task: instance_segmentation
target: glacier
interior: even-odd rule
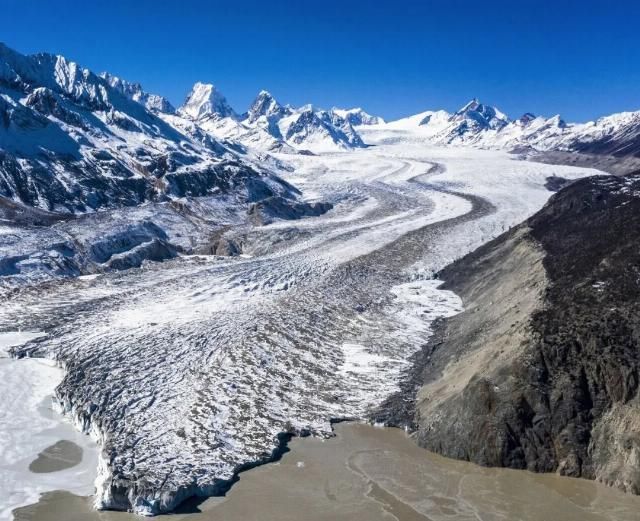
[[[334,207],[323,215],[247,228],[241,240],[243,257],[182,255],[157,263],[146,263],[139,269],[105,272],[96,278],[66,279],[43,286],[24,287],[4,297],[0,312],[0,330],[8,327],[39,328],[48,334],[13,350],[13,356],[49,357],[65,368],[65,378],[55,391],[59,406],[84,432],[94,432],[101,446],[96,506],[149,515],[169,511],[190,495],[212,495],[225,490],[242,468],[269,460],[287,434],[331,436],[333,419],[364,418],[397,386],[410,355],[424,342],[433,319],[456,311],[457,301],[428,282],[440,268],[532,214],[550,195],[544,184],[552,174],[570,179],[594,173],[590,170],[520,161],[503,152],[433,148],[405,143],[331,154],[286,156],[294,168],[283,176],[311,198],[333,201]]]
[[[30,330],[47,332],[9,350],[15,359],[52,359],[65,373],[55,392],[55,404],[81,431],[92,435],[99,444],[95,507],[153,515],[171,511],[188,497],[222,494],[245,468],[270,461],[291,435],[332,436],[332,421],[367,418],[398,387],[413,353],[427,340],[434,320],[462,310],[457,296],[439,289],[435,275],[444,266],[530,216],[548,200],[550,180],[566,182],[598,172],[591,169],[526,161],[522,150],[606,151],[634,150],[638,113],[620,114],[582,125],[527,114],[516,120],[474,98],[457,112],[429,111],[388,123],[362,110],[281,105],[268,91],[261,91],[246,113],[236,112],[212,83],[197,82],[181,107],[109,73],[96,74],[63,57],[45,54],[25,56],[0,44],[0,331]]]

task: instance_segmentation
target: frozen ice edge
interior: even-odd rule
[[[172,511],[191,497],[210,497],[224,495],[238,480],[241,473],[261,465],[278,461],[286,451],[290,439],[295,436],[322,435],[302,429],[279,433],[274,440],[274,447],[270,455],[260,459],[243,463],[233,468],[231,479],[221,479],[209,486],[191,485],[172,490],[159,491],[153,487],[146,490],[130,486],[130,482],[123,483],[121,487],[113,484],[111,472],[103,451],[99,450],[93,507],[99,510],[131,511],[135,514],[148,517]],[[395,314],[403,320],[409,328],[427,335],[431,335],[431,324],[436,318],[457,314],[463,310],[461,299],[452,291],[437,289],[444,282],[436,279],[418,279],[394,286],[389,290],[395,297]],[[395,391],[402,371],[408,364],[408,360],[397,360],[368,353],[365,346],[357,344],[345,344],[345,363],[340,372],[346,377],[369,379],[372,371],[376,372],[376,367],[386,367],[384,378],[375,378],[376,385],[386,382],[381,388],[376,401],[380,401]],[[54,406],[58,412],[68,418],[78,431],[88,435],[102,448],[105,440],[104,435],[92,420],[92,414],[55,393]],[[333,424],[345,421],[368,422],[367,418],[350,416],[327,419],[333,433]],[[348,345],[357,346],[357,349],[349,349]],[[60,368],[67,372],[63,363]]]

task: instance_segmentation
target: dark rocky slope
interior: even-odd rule
[[[550,151],[543,152],[530,150],[514,150],[513,152],[520,155],[522,158],[537,162],[552,164],[573,166],[591,168],[614,175],[628,175],[640,172],[640,158],[632,155],[607,155],[584,152]]]
[[[380,413],[379,418],[389,423],[413,425],[419,445],[444,455],[490,466],[502,466],[595,479],[634,493],[640,493],[640,408],[638,389],[640,353],[640,175],[624,178],[598,176],[578,181],[554,195],[545,207],[529,220],[446,268],[439,276],[446,281],[444,286],[462,296],[466,311],[439,324],[437,332],[416,358],[416,365],[403,390],[410,395],[421,384],[416,400],[394,397]]]

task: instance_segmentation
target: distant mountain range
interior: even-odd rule
[[[382,125],[382,129],[389,131],[389,139],[400,139],[407,133],[415,134],[434,145],[468,145],[496,149],[516,150],[529,149],[543,151],[565,151],[622,156],[640,156],[640,112],[625,112],[601,118],[595,121],[582,124],[567,123],[558,115],[548,118],[526,113],[518,119],[512,120],[498,109],[480,102],[475,98],[453,114],[443,111],[428,111]]]
[[[389,123],[360,109],[320,109],[309,104],[299,108],[281,104],[268,91],[261,91],[245,113],[236,113],[219,90],[209,83],[196,83],[182,106],[176,109],[165,97],[145,92],[142,87],[107,73],[98,75],[61,56],[43,53],[25,56],[0,43],[0,195],[18,202],[52,211],[77,212],[184,196],[210,195],[236,189],[252,178],[284,192],[273,173],[274,153],[328,153],[364,147],[374,131],[377,143],[408,138],[435,145],[460,145],[511,150],[569,151],[620,156],[640,156],[640,112],[625,112],[583,124],[568,124],[558,116],[546,118],[527,113],[514,121],[496,108],[474,99],[456,112],[428,111]]]
[[[282,105],[267,91],[260,92],[246,113],[239,115],[231,108],[222,94],[211,84],[196,83],[186,99],[185,103],[177,112],[178,116],[192,121],[205,130],[218,138],[238,140],[248,146],[263,150],[295,153],[301,150],[320,152],[328,152],[363,147],[364,143],[352,126],[352,122],[378,121],[367,114],[343,111],[345,118],[335,110],[327,111],[308,105],[298,108]],[[180,124],[173,118],[173,124]]]

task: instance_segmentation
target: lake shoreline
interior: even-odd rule
[[[631,521],[637,519],[640,499],[591,481],[510,469],[487,468],[442,457],[422,449],[401,429],[377,427],[364,423],[342,422],[335,425],[336,437],[328,439],[293,437],[280,461],[256,467],[240,474],[238,482],[222,497],[209,498],[171,515],[173,521],[202,521],[218,519],[229,521],[257,521],[266,519],[295,520],[304,512],[305,519],[316,521],[367,519],[373,521],[395,519],[402,521],[468,520],[475,519],[541,521],[561,518],[567,521]],[[39,503],[15,510],[15,521],[136,521],[141,517],[130,513],[93,510],[91,498],[74,495],[67,492],[52,492],[43,495]]]

